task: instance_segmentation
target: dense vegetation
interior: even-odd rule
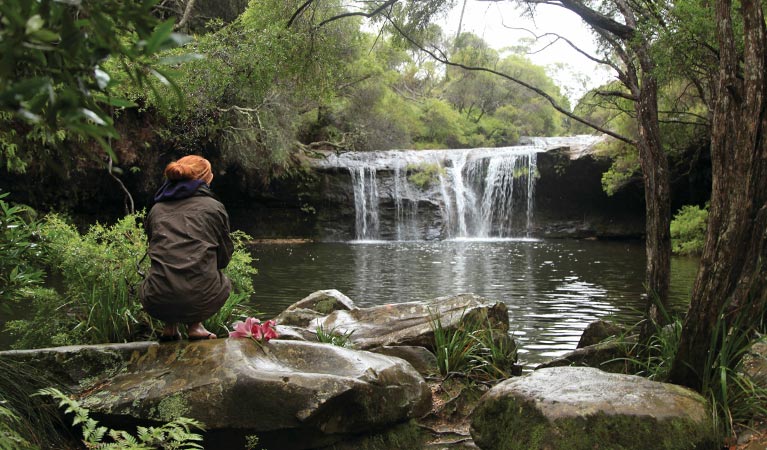
[[[143,311],[138,300],[137,290],[142,280],[141,273],[147,269],[149,262],[145,256],[147,241],[142,226],[142,215],[129,215],[110,226],[96,224],[83,234],[58,215],[52,214],[37,220],[23,218],[23,210],[15,209],[0,198],[0,222],[17,224],[13,227],[4,227],[3,242],[12,258],[2,261],[9,276],[0,279],[0,307],[26,310],[24,318],[7,322],[5,330],[16,337],[15,348],[36,348],[49,346],[131,341],[151,338],[160,325]],[[225,272],[232,280],[233,290],[225,306],[205,324],[214,333],[226,333],[230,324],[236,319],[254,313],[243,305],[253,294],[252,276],[255,272],[250,254],[244,247],[248,237],[241,232],[234,232],[235,252]],[[43,283],[44,278],[63,288],[57,290]]]
[[[341,3],[323,5],[311,18],[300,18],[286,26],[300,2],[271,0],[251,3],[231,24],[213,19],[197,29],[195,39],[183,47],[162,53],[151,70],[156,76],[135,81],[136,63],[117,57],[108,58],[89,79],[97,83],[100,77],[110,80],[104,87],[104,120],[123,132],[122,139],[111,144],[122,166],[140,166],[145,154],[170,149],[177,155],[204,150],[226,166],[241,168],[266,180],[295,172],[303,151],[320,148],[344,150],[377,150],[395,148],[432,148],[512,145],[523,135],[558,135],[566,131],[566,122],[542,99],[511,82],[488,74],[443,67],[427,59],[389,32],[373,33],[362,28],[359,20],[334,21],[317,30],[315,22],[341,12]],[[82,161],[78,164],[58,149],[70,146],[81,147],[84,155],[93,150],[68,128],[7,114],[1,116],[0,161],[7,169],[37,171],[46,160],[70,169],[92,164]],[[436,26],[424,31],[431,40],[449,49],[454,58],[468,65],[493,65],[538,85],[566,105],[567,101],[545,71],[520,54],[493,50],[479,37],[466,33],[455,39],[447,38]],[[142,120],[122,111],[127,105],[138,105]],[[110,124],[108,137],[118,138]],[[186,42],[169,33],[166,38]]]
[[[112,177],[121,173],[113,164],[148,172],[147,158],[200,151],[264,181],[300,173],[302,156],[316,149],[363,150],[403,147],[423,148],[513,144],[523,134],[553,135],[580,131],[556,112],[616,137],[603,151],[616,162],[603,180],[606,191],[614,191],[641,173],[647,200],[647,282],[648,300],[645,343],[663,322],[660,312],[667,296],[672,245],[669,164],[691,160],[689,150],[711,143],[713,189],[699,275],[668,374],[670,380],[701,390],[710,389],[711,371],[718,370],[721,389],[764,316],[767,282],[763,267],[767,252],[767,176],[766,101],[767,45],[763,6],[755,0],[742,0],[737,9],[727,0],[705,5],[684,1],[666,5],[616,2],[563,2],[559,5],[580,15],[602,39],[603,62],[617,71],[619,83],[602,87],[583,99],[573,112],[552,81],[521,54],[493,51],[480,39],[467,33],[448,40],[428,20],[451,2],[367,2],[365,17],[378,16],[378,33],[363,30],[359,14],[349,14],[339,1],[254,1],[230,23],[214,20],[196,24],[192,41],[175,32],[154,1],[63,2],[6,0],[0,6],[3,22],[0,35],[0,161],[6,171],[32,174],[52,170],[63,175],[87,167],[108,167]],[[97,226],[83,234],[54,215],[37,222],[32,211],[3,201],[0,306],[34,305],[35,321],[63,321],[56,325],[75,332],[62,337],[39,327],[17,324],[25,345],[130,339],[150,332],[151,324],[123,300],[135,281],[132,265],[144,243],[132,215],[110,228]],[[67,288],[60,293],[39,288],[45,273],[60,273]],[[88,264],[103,254],[122,263],[103,275]],[[715,364],[705,355],[736,354]],[[244,254],[241,278],[246,280],[249,264]],[[416,50],[429,47],[432,60]],[[120,314],[96,314],[102,307]],[[677,223],[689,222],[687,209]],[[99,305],[105,296],[116,304]]]

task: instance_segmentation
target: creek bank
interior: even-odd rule
[[[315,292],[287,309],[282,316],[300,315],[300,326],[277,325],[281,332],[291,330],[294,341],[279,339],[262,346],[243,339],[164,343],[146,342],[0,352],[0,358],[22,362],[65,383],[102,423],[118,428],[152,424],[184,415],[206,423],[205,449],[243,448],[246,436],[256,434],[264,448],[297,449],[435,449],[582,448],[621,444],[636,432],[669,435],[663,446],[643,448],[691,448],[673,439],[689,439],[709,449],[711,425],[697,419],[709,413],[694,394],[682,388],[588,368],[566,367],[540,369],[523,377],[514,377],[495,385],[453,377],[445,380],[434,376],[437,371],[433,353],[417,343],[424,342],[431,347],[428,323],[439,313],[446,328],[455,329],[474,319],[508,331],[508,316],[503,308],[471,294],[412,303],[358,309],[350,299],[335,289]],[[351,342],[372,352],[305,341],[318,339],[313,331],[322,324],[350,334]],[[616,333],[615,328],[595,326],[589,340]],[[562,417],[546,415],[550,404],[560,405],[566,410]],[[667,409],[665,401],[672,399],[683,411]],[[575,439],[584,446],[571,446],[563,436]],[[509,432],[522,441],[503,439]],[[516,448],[508,442],[522,442]]]
[[[421,346],[398,346],[396,342],[427,342],[429,338],[417,336],[428,328],[429,314],[445,313],[445,326],[460,327],[462,319],[494,317],[492,305],[473,295],[465,295],[397,308],[381,309],[366,314],[337,290],[318,291],[293,305],[286,313],[311,311],[329,318],[339,311],[360,311],[354,326],[371,329],[401,321],[409,325],[382,340],[385,344],[374,352],[303,341],[317,336],[308,329],[295,333],[294,340],[274,340],[261,346],[246,339],[221,339],[206,341],[159,343],[152,342],[64,347],[2,352],[0,358],[22,363],[54,377],[105,425],[119,429],[167,421],[180,416],[192,418],[206,424],[205,449],[244,448],[246,436],[256,434],[265,448],[302,449],[333,447],[348,442],[409,442],[414,439],[427,443],[433,436],[412,421],[431,411],[431,388],[413,366],[428,374],[436,372],[433,354]],[[372,337],[361,332],[360,345],[371,349]],[[503,309],[498,325],[508,331],[508,316]],[[376,323],[367,327],[359,319],[368,317]],[[300,328],[280,325],[281,331]],[[407,311],[418,313],[408,318]]]

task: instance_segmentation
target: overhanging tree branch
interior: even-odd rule
[[[317,27],[320,28],[327,24],[340,19],[357,16],[369,18],[376,16],[386,9],[389,8],[400,0],[387,0],[372,11],[368,12],[347,12],[333,16],[320,22]],[[290,28],[295,21],[315,0],[308,0],[297,9],[287,23],[287,27]]]
[[[291,17],[288,22],[286,26],[286,28],[290,28],[296,19],[302,14],[304,10],[310,6],[313,2],[315,0],[308,0],[298,8]]]
[[[564,115],[593,129],[631,145],[637,145],[634,140],[605,128],[579,116],[562,107],[554,98],[543,90],[521,80],[504,73],[484,67],[469,66],[451,61],[444,54],[441,50],[436,50],[442,55],[439,55],[434,51],[427,49],[413,39],[406,33],[393,21],[389,20],[389,22],[400,35],[417,48],[431,56],[435,60],[449,66],[461,68],[465,70],[487,72],[506,79],[522,86],[534,92],[548,101],[553,108]]]

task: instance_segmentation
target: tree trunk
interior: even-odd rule
[[[646,261],[645,288],[647,294],[644,325],[641,329],[643,337],[648,337],[654,330],[654,324],[664,324],[665,315],[660,313],[660,308],[667,309],[670,272],[671,245],[670,240],[670,193],[668,161],[661,144],[657,102],[657,82],[648,70],[643,70],[644,76],[640,90],[639,100],[636,104],[639,138],[637,143],[644,184],[646,208]]]
[[[762,319],[767,301],[767,278],[765,264],[767,260],[767,144],[764,133],[767,128],[766,52],[767,46],[763,11],[759,0],[741,0],[745,49],[739,60],[731,16],[732,0],[716,0],[717,34],[720,50],[720,66],[714,100],[711,143],[713,185],[706,240],[692,294],[692,301],[684,323],[679,350],[672,366],[670,381],[697,389],[701,389],[707,356],[719,349],[711,347],[718,320],[723,320],[726,331],[735,326],[745,329],[755,325]]]

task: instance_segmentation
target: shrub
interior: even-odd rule
[[[77,323],[75,331],[81,333],[87,343],[121,342],[130,340],[147,330],[152,320],[143,312],[135,291],[142,279],[137,269],[137,262],[141,260],[146,248],[146,236],[140,224],[144,214],[139,213],[122,218],[115,224],[109,227],[99,224],[92,225],[86,233],[81,235],[76,228],[55,214],[47,216],[41,228],[46,258],[52,269],[60,276],[65,289],[66,306],[63,311],[73,315]]]
[[[41,244],[45,260],[60,279],[65,291],[63,297],[51,289],[28,290],[23,297],[28,300],[33,311],[31,319],[10,321],[7,327],[18,339],[17,348],[130,341],[150,337],[157,322],[142,310],[137,291],[142,279],[138,269],[139,261],[145,271],[150,262],[144,257],[146,250],[146,237],[141,224],[143,213],[125,216],[112,226],[94,225],[84,234],[79,233],[76,228],[55,214],[47,216],[40,226]],[[254,314],[245,305],[253,292],[252,277],[256,270],[252,265],[252,259],[245,246],[249,237],[241,232],[233,232],[235,251],[225,272],[232,281],[233,291],[223,308],[206,322],[214,333],[226,333],[226,325],[238,317]]]
[[[7,193],[0,193],[0,256],[0,307],[7,307],[11,301],[18,301],[25,291],[42,283],[43,272],[35,265],[38,257],[38,247],[36,243],[37,223],[34,219],[35,211],[25,205],[13,205],[3,200],[10,195]]]
[[[421,189],[425,189],[437,182],[439,176],[445,174],[445,169],[438,164],[434,163],[433,164],[407,165],[407,171],[412,173],[408,177],[409,181]]]
[[[703,208],[693,205],[685,205],[680,209],[671,222],[670,229],[672,244],[672,252],[682,255],[701,254],[705,239],[708,214],[708,204]]]
[[[512,340],[506,333],[502,333],[495,329],[490,322],[476,322],[461,320],[461,324],[456,329],[447,329],[443,327],[440,317],[432,315],[430,319],[430,324],[434,334],[434,351],[437,361],[437,365],[440,375],[446,378],[455,375],[460,375],[487,380],[494,380],[508,378],[514,371],[517,358],[516,348]]]

